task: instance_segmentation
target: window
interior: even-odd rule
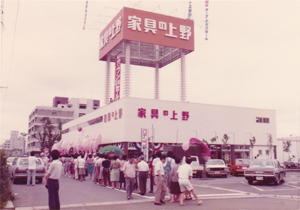
[[[258,150],[260,156],[261,154],[262,156],[262,150]]]
[[[56,116],[58,114],[56,112],[52,112],[52,116]]]
[[[86,109],[86,105],[84,104],[80,104],[79,107],[79,109]]]
[[[86,114],[84,113],[79,113],[79,117],[83,116],[84,115]]]
[[[269,123],[269,118],[263,118],[263,123]]]
[[[269,155],[269,150],[266,150],[266,155]]]

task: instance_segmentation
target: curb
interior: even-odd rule
[[[5,207],[2,209],[15,209],[15,208],[11,200],[7,201],[7,203]]]

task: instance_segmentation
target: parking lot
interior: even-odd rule
[[[289,209],[298,209],[300,196],[300,172],[288,172],[286,182],[276,186],[272,183],[269,184],[256,182],[252,185],[249,185],[246,179],[242,176],[235,177],[230,175],[226,178],[211,178],[207,179],[199,178],[193,178],[192,182],[198,195],[203,202],[210,200],[225,200],[221,202],[231,202],[232,199],[282,199],[287,201],[293,206]],[[88,206],[119,205],[139,205],[142,203],[153,203],[154,193],[148,193],[144,196],[138,195],[135,190],[133,195],[135,199],[128,201],[126,199],[126,195],[124,190],[118,190],[107,187],[103,187],[96,185],[91,181],[79,182],[67,177],[61,177],[60,184],[60,197],[62,207],[69,209],[85,207],[81,209],[89,209]],[[28,209],[27,207],[35,207],[35,209],[46,209],[48,204],[47,191],[43,184],[38,184],[34,187],[27,187],[25,182],[19,182],[21,183],[11,185],[13,192],[16,193],[16,200],[13,202],[17,210]],[[278,204],[272,209],[281,209]]]

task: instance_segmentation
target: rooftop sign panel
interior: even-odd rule
[[[100,34],[99,56],[99,60],[105,60],[104,57],[120,43],[124,40],[141,43],[145,43],[149,45],[156,45],[174,48],[182,49],[190,52],[194,50],[194,24],[193,20],[183,19],[135,9],[124,7],[106,27]]]

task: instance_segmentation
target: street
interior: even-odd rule
[[[230,175],[226,178],[211,178],[207,179],[193,178],[192,182],[195,190],[200,198],[203,202],[202,206],[197,206],[195,200],[185,201],[186,205],[180,208],[179,203],[167,203],[161,206],[153,206],[154,193],[148,193],[144,196],[138,195],[135,190],[133,195],[134,199],[130,200],[126,200],[126,195],[124,190],[118,190],[94,184],[90,179],[83,182],[76,181],[70,178],[62,176],[60,180],[60,196],[61,208],[66,209],[146,209],[151,209],[155,208],[166,209],[219,209],[265,209],[280,210],[285,209],[294,210],[298,210],[300,205],[300,176],[299,172],[287,172],[287,177],[286,182],[277,186],[272,183],[268,184],[255,182],[253,185],[248,185],[246,179],[242,176],[235,177]],[[15,209],[19,210],[40,209],[48,209],[48,194],[44,184],[38,184],[34,187],[31,186],[27,187],[24,181],[17,184],[12,184],[12,191],[16,194],[16,198],[13,202]]]

